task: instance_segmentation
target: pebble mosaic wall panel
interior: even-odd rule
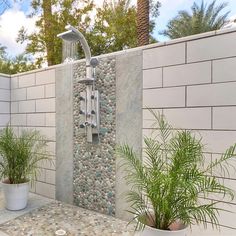
[[[85,63],[78,63],[74,65],[73,70],[74,82],[73,86],[74,128],[74,171],[73,175],[74,203],[78,206],[93,210],[110,215],[115,215],[115,155],[114,157],[116,125],[115,122],[116,98],[116,86],[115,57],[108,57],[99,59],[99,64],[96,70],[96,76],[95,89],[100,91],[100,136],[98,141],[93,143],[87,143],[83,129],[79,128],[80,123],[79,106],[80,103],[79,98],[80,92],[85,91],[85,85],[78,84],[78,80],[85,77]]]

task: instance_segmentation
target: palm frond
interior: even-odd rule
[[[196,1],[193,4],[191,8],[191,12],[183,11],[183,10],[178,12],[178,15],[168,22],[167,29],[162,32],[163,35],[167,36],[172,39],[183,37],[187,36],[206,32],[220,29],[225,23],[230,12],[222,13],[228,5],[227,1],[219,4],[220,5],[216,5],[216,0],[214,0],[207,5],[207,4],[202,0],[200,4]]]
[[[231,201],[236,193],[221,183],[219,179],[214,176],[210,176],[211,171],[219,167],[221,173],[228,172],[229,162],[235,158],[236,144],[230,147],[220,158],[213,161],[207,166],[205,166],[204,149],[201,138],[198,138],[189,131],[173,131],[172,126],[168,124],[164,116],[152,110],[150,110],[155,120],[154,127],[155,137],[144,137],[144,160],[133,151],[133,149],[126,144],[117,147],[117,154],[122,159],[121,166],[123,170],[126,174],[125,179],[131,190],[128,192],[126,200],[130,203],[130,208],[129,212],[133,214],[133,220],[136,224],[136,229],[142,229],[145,224],[149,224],[153,227],[160,229],[168,230],[171,224],[180,221],[187,225],[198,224],[202,224],[206,227],[207,223],[211,223],[213,227],[219,227],[218,217],[219,211],[224,210],[217,207],[218,201],[212,201],[203,205],[199,200],[201,198],[216,199],[217,196],[223,198],[230,197]],[[205,5],[201,5],[201,9],[195,6],[195,11],[205,11]]]
[[[231,146],[225,151],[226,152],[222,154],[220,158],[216,159],[209,164],[206,169],[206,172],[209,172],[211,170],[213,173],[217,167],[218,168],[220,169],[220,171],[218,172],[223,173],[224,177],[230,176],[228,171],[229,167],[235,169],[234,164],[233,166],[230,162],[235,156],[236,158],[236,144],[235,144]]]

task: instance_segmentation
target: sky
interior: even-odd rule
[[[7,51],[10,56],[14,56],[23,52],[26,46],[26,43],[22,44],[16,43],[16,40],[19,29],[23,26],[26,28],[29,33],[35,31],[35,25],[36,17],[32,18],[28,18],[27,16],[30,10],[30,0],[21,0],[20,4],[15,3],[14,0],[9,0],[11,3],[11,8],[7,9],[0,17],[0,44],[7,47]],[[194,1],[200,3],[202,0],[159,0],[162,5],[160,9],[160,14],[156,21],[156,27],[154,33],[154,37],[158,39],[158,41],[164,41],[169,40],[159,33],[164,30],[169,20],[176,16],[179,10],[189,10]],[[227,11],[231,11],[229,16],[236,16],[236,0],[225,0],[228,4]],[[102,0],[94,0],[99,6],[102,2]],[[0,0],[0,14],[2,9],[1,3],[5,0]],[[213,1],[211,0],[205,0],[206,3]],[[223,0],[218,0],[218,3],[225,1]],[[132,0],[134,2],[136,1]]]

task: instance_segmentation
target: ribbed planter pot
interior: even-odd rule
[[[6,209],[14,211],[23,209],[27,206],[29,191],[29,182],[20,184],[10,184],[6,182],[8,181],[3,181],[2,183],[4,196],[5,200],[5,205]]]
[[[146,225],[143,231],[138,234],[141,236],[187,236],[187,229],[188,229],[187,227],[183,228],[184,229],[170,231],[166,230],[162,230],[151,227]]]

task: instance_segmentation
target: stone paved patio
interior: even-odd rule
[[[56,231],[61,229],[66,231],[66,236],[119,236],[130,236],[134,235],[132,226],[127,226],[127,222],[105,215],[74,206],[51,200],[37,195],[31,194],[27,208],[21,211],[13,212],[5,210],[2,196],[0,193],[0,236],[50,236],[54,236]]]

